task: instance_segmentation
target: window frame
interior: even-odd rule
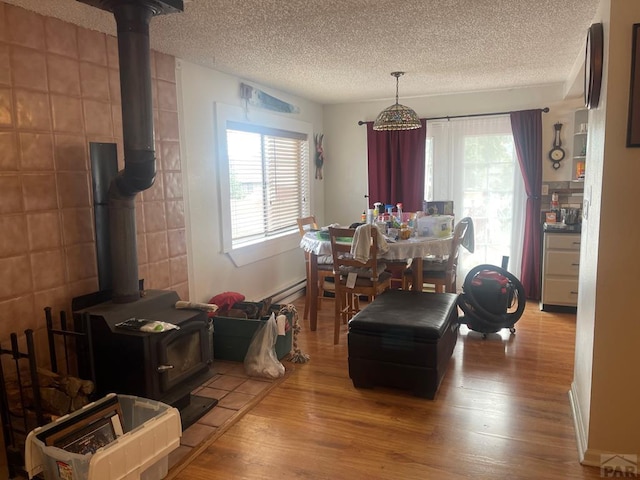
[[[297,226],[281,234],[257,239],[253,242],[234,247],[231,232],[231,208],[230,195],[229,164],[227,146],[227,128],[231,125],[245,124],[250,130],[261,127],[273,130],[282,130],[306,136],[307,147],[309,152],[309,156],[306,175],[309,188],[309,197],[306,202],[309,212],[313,195],[311,177],[312,146],[310,142],[313,137],[313,129],[310,123],[277,115],[255,110],[247,111],[240,107],[216,102],[214,106],[215,110],[215,137],[218,148],[218,182],[220,197],[219,201],[220,215],[220,229],[222,252],[228,255],[237,267],[253,263],[295,249],[299,249],[299,234]]]

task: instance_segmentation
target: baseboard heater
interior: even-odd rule
[[[271,295],[272,303],[283,304],[287,304],[292,302],[296,299],[305,294],[306,282],[306,278],[304,278],[291,285]]]

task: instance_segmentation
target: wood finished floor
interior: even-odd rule
[[[414,397],[404,391],[387,389],[356,390],[348,377],[346,331],[344,325],[340,345],[333,346],[332,303],[327,301],[320,313],[317,332],[309,332],[308,321],[301,321],[300,348],[311,356],[310,363],[295,366],[295,371],[175,477],[180,480],[221,479],[394,479],[421,479],[592,479],[601,478],[599,469],[579,465],[568,395],[573,372],[575,315],[540,312],[537,303],[529,303],[517,326],[516,336],[510,336],[507,330],[483,340],[480,334],[461,328],[457,345],[436,399],[432,401]],[[303,299],[294,302],[301,316],[303,311]]]

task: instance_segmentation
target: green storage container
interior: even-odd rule
[[[214,326],[214,358],[224,360],[243,362],[252,339],[260,324],[266,322],[269,318],[268,316],[258,319],[250,319],[216,316],[213,318]],[[282,359],[290,353],[292,349],[293,319],[293,313],[288,311],[285,315],[289,324],[288,328],[285,335],[277,337],[275,348],[278,359]],[[276,313],[281,309],[278,305],[273,305],[270,309]]]

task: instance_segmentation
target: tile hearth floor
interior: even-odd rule
[[[243,407],[247,406],[259,395],[273,385],[273,380],[251,377],[245,375],[243,362],[235,362],[215,359],[212,368],[215,373],[206,383],[196,389],[192,393],[200,396],[218,399],[217,405],[184,431],[181,438],[180,446],[169,454],[168,465],[170,469],[202,442],[228,423],[244,413]]]

